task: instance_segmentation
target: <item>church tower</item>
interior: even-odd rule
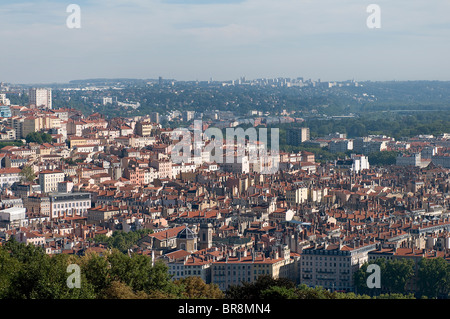
[[[199,245],[199,250],[200,250],[213,247],[212,246],[212,239],[213,229],[212,224],[208,223],[204,223],[200,225],[200,228],[198,233]]]

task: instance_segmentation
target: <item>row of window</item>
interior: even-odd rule
[[[230,270],[227,271],[228,276],[232,276],[230,275],[237,276],[235,275],[242,276],[240,275],[245,276],[246,271],[232,271],[232,275]],[[261,275],[266,274],[270,274],[270,270],[263,270],[259,269],[252,272],[255,274],[259,274]],[[222,275],[223,276],[225,275],[225,271],[217,271],[216,270],[215,275],[220,276]],[[250,276],[252,271],[248,270],[247,273],[248,276]]]
[[[224,266],[226,265],[221,266],[219,265],[215,266],[216,271],[217,270],[236,269],[243,269],[245,270],[247,266],[247,269],[251,269],[252,265],[253,267],[264,268],[269,268],[272,266],[269,264],[256,264],[250,265],[252,264],[247,265],[243,264],[245,265],[236,265]]]
[[[350,267],[351,266],[347,263],[339,263],[333,262],[335,263],[329,262],[324,262],[324,266],[337,267],[337,264],[339,264],[339,267],[344,268]],[[313,266],[313,262],[302,262],[302,266]],[[319,262],[314,265],[318,266],[322,266],[322,262]]]
[[[71,208],[86,207],[90,207],[90,203],[87,201],[85,202],[78,202],[74,203],[68,202],[70,203],[53,204],[53,208],[55,209],[60,208]]]
[[[302,255],[302,259],[307,260],[333,260],[335,261],[337,260],[336,257],[323,257],[323,259],[322,258],[322,256],[308,256],[304,255],[303,257]],[[340,258],[349,258],[347,257],[337,257]]]
[[[175,275],[176,272],[176,276],[180,277],[186,275],[184,276],[196,275],[200,276],[201,275],[201,271],[199,270],[188,270],[184,271],[174,271],[170,273],[173,275]]]

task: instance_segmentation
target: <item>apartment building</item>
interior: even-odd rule
[[[268,256],[263,253],[252,251],[247,251],[246,249],[235,251],[234,256],[226,255],[226,257],[211,264],[211,283],[217,284],[221,290],[225,291],[232,285],[240,285],[243,281],[251,283],[256,281],[259,276],[266,275],[276,279],[281,277],[290,278],[294,276],[289,270],[295,269],[293,264],[295,260],[291,258],[289,248],[285,245],[281,245]]]
[[[135,127],[136,133],[137,135],[142,136],[150,136],[152,132],[152,131],[155,127],[155,125],[153,123],[149,122],[138,122]]]
[[[308,198],[308,188],[306,187],[288,187],[286,190],[286,200],[289,204],[293,206],[301,204],[309,199]]]
[[[399,154],[396,158],[396,165],[401,166],[415,166],[420,167],[422,163],[421,158],[421,153],[417,153],[413,154]]]
[[[173,165],[171,161],[162,159],[160,160],[152,160],[150,164],[150,165],[158,171],[158,177],[161,179],[167,178],[171,179],[173,177],[172,166]]]
[[[10,229],[23,226],[23,220],[24,222],[26,216],[25,215],[26,209],[24,208],[15,207],[11,207],[1,210],[0,211],[0,227],[8,229]]]
[[[50,89],[38,88],[31,88],[29,91],[29,104],[32,105],[36,106],[38,108],[43,108],[52,109],[52,90]]]
[[[50,216],[51,214],[50,200],[48,196],[44,194],[35,193],[30,195],[26,198],[24,200],[24,206],[29,213],[38,214],[42,216]]]
[[[58,170],[45,170],[40,172],[39,173],[39,183],[41,187],[41,191],[44,193],[56,192],[58,189],[58,183],[63,182],[65,174],[62,171]]]
[[[290,129],[286,130],[286,142],[288,145],[297,146],[306,141],[310,139],[310,129],[305,127],[303,128],[298,128]]]
[[[210,273],[210,266],[214,259],[212,257],[205,255],[191,254],[183,250],[177,250],[177,251],[169,253],[164,256],[164,260],[168,268],[168,272],[172,277],[173,280],[177,280],[193,276],[199,277],[206,283],[210,283],[211,278]]]
[[[51,216],[53,218],[57,218],[65,216],[87,216],[87,212],[91,207],[91,193],[58,193],[56,192],[48,194],[49,200],[50,198]]]
[[[329,144],[329,151],[333,153],[344,153],[350,150],[353,150],[353,140],[349,139],[339,139],[335,140],[332,140]]]
[[[95,207],[87,209],[87,223],[90,224],[96,224],[98,225],[107,222],[110,218],[119,214],[120,214],[120,210],[118,207],[112,206],[103,205]]]
[[[364,263],[368,261],[368,253],[376,248],[376,242],[368,241],[356,241],[351,245],[330,244],[326,243],[319,245],[315,244],[302,250],[301,256],[300,277],[300,283],[313,287],[320,286],[333,291],[338,290],[353,291],[354,287],[353,279],[353,275]]]
[[[21,170],[20,168],[1,168],[0,171],[0,187],[2,188],[9,187],[13,184],[17,182],[20,182],[22,178],[20,174]]]

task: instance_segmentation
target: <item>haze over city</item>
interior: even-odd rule
[[[450,25],[448,18],[450,3],[441,1],[376,1],[381,9],[381,28],[371,30],[365,23],[370,14],[366,10],[370,3],[353,0],[340,1],[248,0],[221,1],[135,0],[96,1],[82,0],[73,2],[81,7],[81,29],[69,29],[65,22],[70,14],[66,10],[69,3],[65,1],[3,0],[0,5],[0,36],[4,44],[1,54],[1,81],[12,83],[48,83],[90,78],[155,78],[159,76],[181,80],[229,80],[244,76],[249,79],[280,76],[313,78],[325,81],[356,80],[449,80],[450,66],[447,62],[450,51]]]

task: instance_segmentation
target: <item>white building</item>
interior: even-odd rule
[[[308,199],[308,188],[306,187],[301,187],[295,188],[293,187],[286,190],[286,198],[287,202],[291,205],[297,205],[307,201]]]
[[[29,91],[29,103],[39,108],[46,108],[51,109],[52,107],[52,90],[50,89],[36,88],[31,88]]]
[[[399,154],[396,158],[396,165],[399,166],[421,166],[421,153],[417,153],[413,154],[409,154],[411,155],[405,154]]]
[[[20,168],[10,167],[12,168],[1,168],[0,171],[0,187],[8,187],[15,183],[16,182],[20,182],[21,178],[22,178],[20,174],[21,170]]]
[[[158,172],[155,168],[151,167],[144,169],[144,184],[146,185],[152,183],[153,183],[154,180],[158,178]]]
[[[351,169],[352,171],[357,173],[362,170],[369,169],[370,167],[369,163],[368,158],[367,156],[361,155],[352,154],[351,157],[353,160],[352,168]]]
[[[329,151],[333,153],[337,153],[339,152],[344,153],[350,150],[353,150],[353,140],[349,139],[341,139],[337,140],[334,140],[329,143]]]
[[[41,187],[42,193],[56,192],[58,189],[58,183],[65,181],[64,180],[64,176],[65,176],[64,172],[57,170],[48,170],[44,171],[39,172],[39,183]]]
[[[0,93],[0,104],[8,106],[10,105],[10,101],[7,97],[6,99],[6,94],[2,93],[1,95]]]
[[[91,206],[91,193],[49,193],[50,203],[51,217],[56,218],[64,216],[87,216],[87,211]]]
[[[376,249],[376,242],[356,241],[350,245],[328,244],[324,244],[319,246],[315,245],[308,248],[304,248],[301,255],[300,278],[300,283],[312,287],[320,286],[326,289],[352,291],[354,290],[354,284],[353,275],[364,263],[368,261],[368,253]]]
[[[26,209],[22,207],[12,207],[6,209],[0,210],[0,222],[4,228],[5,226],[9,229],[12,227],[21,227],[26,216],[25,215]]]
[[[173,276],[172,279],[177,280],[184,278],[195,276],[200,277],[204,282],[208,283],[210,280],[209,269],[213,260],[212,259],[201,258],[204,256],[198,256],[192,255],[187,252],[183,250],[179,250],[172,253],[166,254],[164,258],[168,267],[168,273]]]

